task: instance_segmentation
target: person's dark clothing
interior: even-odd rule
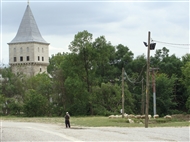
[[[70,120],[69,122],[70,117],[69,114],[66,114],[65,117],[65,122],[66,128],[69,127],[70,129]]]

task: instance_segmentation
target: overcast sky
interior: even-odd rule
[[[74,35],[81,31],[86,30],[93,35],[93,40],[102,35],[115,46],[119,44],[122,44],[126,46],[134,53],[134,57],[137,57],[138,55],[147,54],[147,48],[143,45],[143,41],[148,42],[148,31],[151,31],[151,38],[156,41],[156,49],[162,49],[164,46],[170,50],[170,55],[175,54],[178,58],[189,52],[189,2],[188,0],[180,1],[171,0],[165,1],[166,0],[152,1],[137,0],[109,1],[86,0],[80,1],[69,1],[59,0],[55,1],[51,0],[30,0],[29,4],[39,29],[42,36],[50,45],[49,48],[49,56],[50,56],[59,52],[69,52],[68,47],[70,43],[74,39]],[[9,60],[9,51],[7,43],[11,42],[16,35],[22,18],[27,6],[27,0],[1,0],[1,36],[0,63],[8,64]],[[151,55],[155,55],[155,50],[151,51]],[[166,43],[160,43],[165,41]],[[171,43],[173,44],[165,44],[167,43]],[[179,45],[181,44],[187,44],[185,45]]]

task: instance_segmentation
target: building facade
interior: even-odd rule
[[[9,48],[9,64],[11,67],[12,72],[16,74],[21,73],[25,74],[28,76],[33,76],[39,73],[43,72],[47,72],[47,67],[49,64],[49,43],[46,42],[41,35],[33,15],[29,5],[29,2],[28,4],[21,22],[17,33],[14,39],[9,43],[8,42]]]

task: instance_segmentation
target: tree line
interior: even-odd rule
[[[125,97],[124,104],[125,113],[130,114],[144,114],[145,109],[146,61],[147,60],[144,54],[140,55],[135,58],[133,53],[128,47],[121,44],[114,46],[103,36],[101,36],[93,40],[93,35],[87,31],[77,32],[69,46],[70,53],[58,53],[49,57],[48,74],[44,73],[37,74],[36,76],[28,77],[21,73],[16,75],[12,73],[10,67],[6,68],[1,68],[0,72],[4,79],[1,83],[0,88],[0,101],[1,113],[5,115],[19,115],[23,112],[25,116],[33,117],[34,116],[63,116],[67,110],[73,116],[81,115],[102,115],[106,116],[112,114],[119,114],[122,107],[122,99],[121,94],[122,86],[122,80],[121,76],[123,67],[125,71],[124,92]],[[161,49],[156,49],[155,55],[150,57],[150,68],[160,68],[155,72],[156,92],[156,104],[157,113],[161,116],[168,114],[186,113],[190,113],[190,54],[187,54],[180,58],[179,58],[174,54],[169,56],[169,51],[165,46]],[[150,103],[149,110],[150,114],[153,114],[152,76],[150,76],[150,95],[149,99]]]

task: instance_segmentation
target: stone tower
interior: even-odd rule
[[[33,76],[41,72],[47,72],[47,67],[49,63],[49,43],[46,42],[42,37],[39,30],[29,5],[29,2],[28,4],[21,22],[17,33],[14,39],[9,43],[8,42],[9,48],[9,64],[11,67],[12,72],[16,74],[18,73],[22,73],[27,75],[28,76]]]

